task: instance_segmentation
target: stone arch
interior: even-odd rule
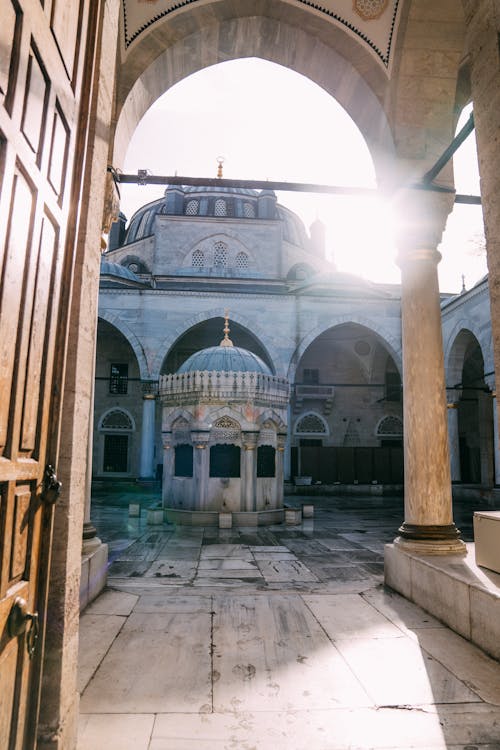
[[[162,426],[162,431],[163,433],[172,431],[172,427],[177,419],[185,419],[189,423],[191,423],[194,417],[192,413],[186,409],[179,407],[167,415]]]
[[[315,411],[309,411],[300,415],[296,420],[293,429],[293,435],[296,436],[315,435],[327,437],[330,433],[329,427],[327,422],[322,415]],[[299,428],[304,421],[308,419],[315,425],[324,429],[308,429],[304,430]]]
[[[217,14],[206,16],[207,6],[202,9],[194,5],[183,16],[184,26],[174,38],[171,33],[180,16],[169,18],[155,26],[154,34],[147,34],[128,54],[123,66],[117,99],[117,123],[115,132],[113,162],[115,167],[122,166],[126,149],[136,126],[149,107],[174,84],[193,73],[220,62],[242,58],[255,57],[287,67],[312,80],[337,99],[354,121],[364,136],[379,175],[385,171],[388,159],[394,152],[393,138],[383,103],[388,80],[383,66],[375,64],[372,55],[361,40],[317,14],[310,8],[298,8],[286,3],[273,3],[273,14],[279,17],[256,16],[253,4],[241,3],[241,17],[234,17],[234,5],[226,0],[217,2]],[[233,18],[223,17],[232,9]]]
[[[267,420],[268,421],[272,422],[277,432],[281,432],[286,431],[286,424],[277,412],[273,409],[267,409],[258,416],[257,422],[261,428]]]
[[[140,376],[142,380],[151,380],[150,372],[144,348],[136,335],[120,317],[105,310],[100,310],[98,314],[98,318],[109,323],[121,333],[130,345],[136,357],[139,366]]]
[[[171,331],[158,347],[154,359],[151,364],[152,379],[158,379],[163,363],[177,342],[192,328],[213,318],[220,318],[223,310],[219,307],[198,313]],[[231,311],[230,321],[236,322],[253,335],[265,352],[274,370],[276,375],[284,377],[285,369],[275,338],[270,339],[269,332],[261,327],[254,321],[236,311]]]
[[[465,350],[472,337],[476,340],[480,348],[483,357],[485,374],[486,373],[494,370],[492,344],[491,336],[486,332],[477,328],[471,320],[462,319],[457,322],[447,340],[444,356],[445,362],[446,382],[448,386],[453,386],[461,381]]]
[[[361,315],[352,315],[348,316],[336,316],[325,322],[313,329],[304,337],[295,350],[289,363],[287,377],[290,383],[295,382],[295,376],[297,367],[302,357],[309,346],[316,338],[330,329],[335,328],[344,324],[354,323],[364,327],[378,338],[381,345],[385,347],[391,356],[400,374],[402,373],[402,359],[401,340],[396,338],[391,332],[382,325]]]

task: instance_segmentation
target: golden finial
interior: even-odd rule
[[[223,166],[225,159],[223,156],[218,156],[220,157],[217,157],[218,168],[217,173],[217,178],[222,178],[223,176]]]
[[[229,310],[226,309],[224,315],[225,323],[223,331],[224,331],[224,336],[223,340],[219,343],[220,346],[231,347],[233,346],[233,342],[229,338],[229,334],[230,330],[229,325]]]

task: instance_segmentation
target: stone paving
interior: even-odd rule
[[[139,518],[128,518],[126,495],[113,505],[94,504],[93,521],[110,548],[109,588],[82,614],[80,688],[82,693],[79,750],[177,750],[206,749],[279,750],[426,749],[447,748],[465,750],[500,748],[500,664],[417,607],[383,587],[383,545],[393,539],[404,512],[399,498],[314,498],[315,516],[299,525],[251,529],[220,529],[146,525],[144,511]],[[467,539],[471,538],[472,505],[455,504],[455,516]]]

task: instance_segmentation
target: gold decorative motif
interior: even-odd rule
[[[225,324],[223,331],[224,331],[224,339],[220,342],[219,346],[229,347],[233,347],[233,342],[229,338],[230,329],[229,326],[229,310],[226,309],[224,314]]]
[[[388,0],[353,0],[353,9],[364,21],[376,20],[382,16],[388,5]]]

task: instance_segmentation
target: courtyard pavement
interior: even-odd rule
[[[92,516],[100,537],[109,544],[110,567],[107,590],[86,609],[81,619],[79,685],[82,697],[78,750],[314,750],[500,749],[500,664],[422,610],[383,586],[383,547],[393,540],[404,513],[400,498],[314,497],[315,515],[298,526],[228,529],[146,524],[145,509],[155,495],[155,489],[126,491],[117,487],[113,493],[96,493]],[[472,504],[455,503],[455,518],[466,539],[472,539]],[[139,518],[128,518],[128,502],[139,501],[144,508]]]

